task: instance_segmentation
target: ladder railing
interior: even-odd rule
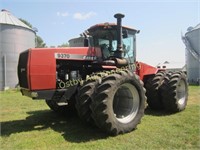
[[[182,40],[186,46],[186,49],[191,53],[194,58],[200,62],[200,55],[192,48],[190,43],[187,38],[188,37],[182,36]]]

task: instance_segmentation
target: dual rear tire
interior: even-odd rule
[[[150,79],[146,82],[145,87],[147,91],[147,102],[149,107],[154,110],[163,110],[163,109],[171,113],[178,112],[184,110],[187,104],[188,96],[188,87],[186,75],[184,72],[180,71],[178,72],[167,72],[169,73],[163,72],[158,72],[154,77],[148,78]]]
[[[185,109],[187,104],[188,96],[188,85],[186,75],[185,73],[180,71],[181,72],[176,72],[169,75],[164,78],[164,81],[161,87],[162,93],[162,102],[164,106],[165,110],[172,113],[179,112]]]
[[[136,74],[129,72],[131,71],[125,70],[127,71],[122,71],[108,75],[102,79],[101,84],[97,81],[89,81],[85,82],[83,86],[79,90],[76,103],[76,107],[79,115],[81,119],[87,122],[93,122],[101,129],[111,135],[117,135],[117,134],[129,132],[136,128],[144,114],[146,97],[145,94],[145,90],[142,82]]]
[[[160,110],[164,108],[163,104],[161,100],[162,98],[161,94],[161,90],[160,88],[163,83],[164,79],[166,73],[164,71],[160,71],[162,72],[159,72],[153,76],[149,77],[149,78],[145,84],[145,88],[147,89],[146,96],[147,94],[147,102],[149,107],[154,110]]]
[[[146,97],[145,94],[145,90],[142,82],[137,75],[128,71],[122,71],[108,76],[103,79],[101,84],[97,87],[96,91],[96,95],[95,95],[91,105],[92,117],[98,127],[108,133],[108,134],[115,135],[126,133],[131,131],[136,128],[144,114]]]

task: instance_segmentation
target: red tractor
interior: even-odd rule
[[[66,48],[34,48],[26,50],[20,54],[18,66],[18,76],[22,94],[30,97],[34,99],[45,99],[47,104],[53,111],[61,113],[68,112],[76,108],[78,114],[83,121],[88,122],[93,122],[101,129],[111,135],[115,135],[129,132],[136,128],[144,114],[146,100],[150,108],[156,110],[165,110],[171,113],[184,110],[186,106],[188,97],[188,88],[185,72],[168,72],[137,61],[136,60],[136,35],[140,31],[121,25],[121,21],[124,16],[123,14],[117,14],[113,16],[117,19],[117,24],[111,23],[98,24],[91,27],[78,38],[72,39],[69,42],[70,47]]]

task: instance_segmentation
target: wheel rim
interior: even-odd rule
[[[132,121],[135,117],[136,116],[139,109],[140,99],[138,91],[135,87],[135,86],[129,83],[124,83],[126,84],[123,84],[119,87],[114,96],[113,105],[113,110],[116,118],[119,122],[123,123],[127,123]]]
[[[182,79],[178,85],[177,89],[177,93],[178,103],[180,105],[183,105],[185,103],[186,97],[186,86],[184,81]]]

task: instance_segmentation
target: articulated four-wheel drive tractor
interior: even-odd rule
[[[70,47],[64,48],[32,48],[25,51],[20,54],[18,66],[18,76],[22,94],[33,99],[44,99],[49,107],[54,111],[60,113],[68,113],[75,108],[80,118],[84,121],[90,123],[95,123],[101,129],[111,135],[116,135],[129,132],[136,128],[144,114],[147,102],[149,108],[156,110],[163,110],[174,113],[184,110],[186,106],[188,97],[188,86],[185,73],[181,71],[177,72],[168,72],[151,66],[141,62],[136,61],[136,35],[140,31],[121,25],[123,14],[117,14],[113,16],[117,19],[117,24],[111,23],[98,24],[89,28],[80,37],[69,40]]]

